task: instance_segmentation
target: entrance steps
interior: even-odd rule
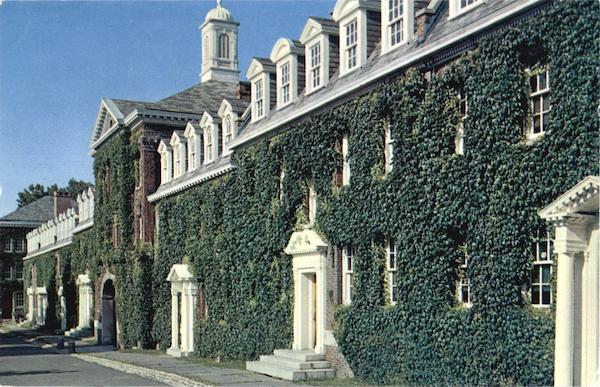
[[[335,370],[328,361],[325,361],[324,355],[318,354],[311,350],[297,351],[284,349],[274,350],[274,355],[261,355],[259,361],[250,361],[246,362],[246,369],[258,373],[282,379],[293,381],[335,378]]]

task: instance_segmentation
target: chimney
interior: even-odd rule
[[[71,199],[69,193],[63,192],[54,192],[53,196],[54,206],[54,216],[56,217],[60,214],[67,211],[68,209],[72,207]]]
[[[435,12],[429,8],[423,8],[418,11],[415,14],[416,33],[415,34],[417,38],[424,35],[426,28]]]
[[[236,86],[236,98],[237,98],[244,101],[250,102],[251,98],[251,83],[247,82],[240,81]]]

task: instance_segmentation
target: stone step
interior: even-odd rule
[[[261,361],[250,361],[246,363],[246,369],[258,373],[263,374],[277,378],[292,381],[297,381],[318,379],[333,378],[335,377],[335,370],[331,368],[321,369],[310,369],[302,370],[290,368]]]
[[[313,351],[308,350],[298,351],[286,349],[277,349],[273,352],[275,356],[289,359],[305,362],[318,361],[325,361],[324,355],[318,354]]]
[[[260,356],[260,361],[261,361],[276,365],[280,365],[286,367],[299,370],[314,369],[322,369],[331,367],[329,361],[317,361],[305,362],[294,359],[272,355],[264,355]]]

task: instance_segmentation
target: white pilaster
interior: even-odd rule
[[[167,352],[172,355],[179,356],[180,352],[179,335],[179,308],[178,291],[172,289],[171,296],[172,294],[171,301],[171,346]]]
[[[66,330],[67,321],[66,300],[64,294],[64,289],[62,285],[59,289],[58,296],[59,294],[60,300],[61,321],[61,330],[64,331]]]

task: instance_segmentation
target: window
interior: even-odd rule
[[[162,183],[163,183],[167,182],[168,178],[168,165],[166,152],[165,154],[164,152],[161,158],[162,176]]]
[[[213,157],[213,139],[212,130],[213,129],[209,128],[205,131],[206,135],[205,139],[206,141],[206,155],[205,162],[207,162],[212,161]]]
[[[458,272],[457,295],[458,301],[467,307],[471,307],[471,302],[470,281],[468,277],[467,269],[468,265],[468,257],[465,245],[459,246],[461,259],[459,263]]]
[[[286,104],[286,103],[290,102],[290,66],[289,62],[282,65],[280,70],[281,72],[281,98],[282,104]]]
[[[262,117],[264,114],[264,105],[263,80],[260,80],[254,83],[255,97],[255,109],[256,117]]]
[[[391,304],[395,304],[398,300],[397,276],[397,272],[396,243],[394,239],[388,239],[386,243],[386,264],[388,276],[389,295]]]
[[[13,268],[14,267],[7,264],[5,266],[5,274],[4,276],[5,280],[11,280],[13,277],[13,273],[14,273]]]
[[[173,148],[174,159],[175,169],[175,177],[180,176],[182,171],[181,166],[182,162],[181,160],[180,145],[175,145]]]
[[[459,4],[461,9],[464,9],[476,3],[481,0],[460,0],[460,2]]]
[[[196,140],[195,135],[193,135],[189,137],[188,142],[188,170],[192,170],[196,169],[196,155],[197,157]]]
[[[308,205],[308,219],[309,225],[313,225],[316,219],[317,209],[317,196],[312,184],[309,186],[308,195],[309,195],[308,200],[309,198]]]
[[[531,89],[530,99],[531,107],[531,122],[530,137],[535,137],[544,133],[547,128],[547,116],[550,110],[550,103],[549,99],[550,89],[550,76],[548,67],[546,66],[538,71],[531,71],[529,76]]]
[[[343,136],[342,141],[342,184],[345,185],[349,185],[350,181],[350,177],[351,171],[350,173],[349,156],[349,145],[348,136],[347,134]]]
[[[388,24],[390,40],[390,47],[393,47],[400,43],[404,40],[403,33],[403,19],[402,0],[389,0],[388,3],[389,5]]]
[[[224,121],[225,142],[226,144],[230,142],[232,140],[233,136],[232,124],[231,119],[228,115]]]
[[[5,252],[12,252],[12,239],[8,238],[4,238],[2,244],[4,253]]]
[[[310,48],[310,80],[312,88],[315,89],[319,87],[321,83],[321,46],[319,42]]]
[[[343,250],[342,259],[342,273],[343,271],[342,283],[343,303],[347,305],[351,303],[353,294],[352,293],[353,266],[353,258],[355,254],[354,247],[350,245],[346,245]]]
[[[23,292],[21,291],[17,291],[15,292],[14,293],[14,298],[15,308],[22,309],[24,305],[24,301]]]
[[[15,252],[24,252],[25,248],[24,249],[25,241],[22,239],[17,239],[15,242]]]
[[[229,59],[230,58],[229,51],[229,36],[225,34],[221,34],[219,37],[219,50],[218,54],[219,58],[225,59]]]
[[[283,198],[284,192],[284,188],[283,184],[285,176],[285,167],[283,163],[284,162],[280,163],[280,167],[279,186],[279,196],[280,202]]]
[[[393,169],[393,147],[394,141],[391,132],[389,121],[386,125],[384,137],[384,158],[385,174],[390,173]]]
[[[19,279],[23,279],[23,268],[22,263],[17,263],[16,268],[16,278]]]
[[[531,276],[531,301],[532,305],[541,307],[553,304],[551,288],[552,263],[552,254],[553,242],[549,232],[543,229],[537,231],[536,237],[532,244],[533,266]]]
[[[464,155],[464,121],[467,117],[468,113],[468,98],[467,93],[463,90],[461,90],[458,95],[459,103],[459,107],[460,121],[458,125],[456,134],[455,139],[455,154]]]
[[[354,19],[346,25],[345,29],[346,35],[346,61],[348,70],[353,69],[357,64],[358,36],[357,23],[357,19]]]

